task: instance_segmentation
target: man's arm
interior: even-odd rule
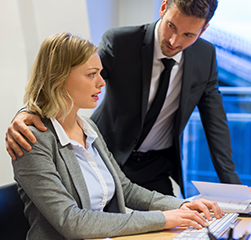
[[[222,96],[218,89],[217,73],[217,69],[215,57],[215,51],[212,66],[210,80],[208,81],[206,89],[198,105],[202,121],[210,151],[212,160],[216,171],[221,182],[224,183],[241,184],[241,182],[238,175],[235,171],[235,165],[232,159],[232,152],[230,134],[226,114],[224,109],[222,100]]]
[[[9,126],[7,130],[5,139],[6,143],[6,149],[9,154],[13,160],[16,160],[16,154],[21,157],[23,154],[21,147],[28,151],[32,150],[31,149],[31,145],[27,142],[23,136],[25,136],[32,144],[36,143],[36,139],[35,137],[27,126],[29,125],[33,125],[38,129],[41,131],[46,131],[47,129],[41,121],[39,116],[26,112],[25,113],[24,111],[17,114],[10,125]]]

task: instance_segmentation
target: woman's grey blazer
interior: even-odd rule
[[[49,119],[42,119],[47,128],[47,132],[41,132],[34,127],[30,127],[37,140],[30,152],[24,151],[24,156],[13,162],[15,179],[18,183],[19,187],[19,192],[25,205],[25,214],[29,221],[31,226],[26,239],[36,240],[38,239],[45,240],[78,239],[107,237],[132,234],[162,230],[166,223],[164,215],[159,210],[167,210],[178,208],[185,201],[169,196],[164,196],[156,192],[152,192],[142,188],[136,184],[132,184],[128,178],[122,172],[112,155],[107,148],[105,143],[99,131],[96,126],[91,120],[86,118],[88,122],[98,134],[98,138],[95,140],[94,144],[108,168],[114,178],[116,189],[114,197],[106,207],[104,212],[92,211],[87,187],[74,152],[70,144],[65,146],[61,146],[53,127]],[[126,215],[125,206],[136,210]]]

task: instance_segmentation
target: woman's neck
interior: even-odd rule
[[[86,137],[82,129],[79,125],[77,121],[78,118],[77,113],[72,113],[72,112],[68,114],[63,121],[59,118],[58,117],[56,118],[57,120],[61,125],[69,138],[78,142],[83,146],[86,147]]]

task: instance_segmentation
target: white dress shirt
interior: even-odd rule
[[[181,83],[182,79],[183,67],[183,52],[179,52],[174,56],[172,57],[176,62],[171,71],[170,80],[166,98],[158,117],[152,128],[139,148],[138,151],[145,152],[151,150],[159,150],[167,148],[172,146],[173,140],[173,129],[175,113],[178,108],[180,99]],[[149,110],[157,91],[159,80],[160,75],[164,68],[161,58],[168,58],[161,51],[158,36],[158,29],[160,21],[155,25],[154,40],[154,52],[153,61],[152,74],[148,104],[148,110]]]
[[[82,118],[78,116],[78,123],[87,137],[86,142],[86,148],[76,141],[69,138],[60,124],[55,118],[55,120],[51,119],[53,125],[62,147],[70,143],[74,151],[78,161],[86,183],[88,190],[90,198],[91,206],[92,210],[102,211],[106,205],[112,198],[115,192],[115,184],[113,178],[99,154],[95,147],[94,148],[93,143],[97,137],[97,134],[87,122]]]

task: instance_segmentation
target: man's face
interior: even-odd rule
[[[197,38],[201,35],[208,25],[204,28],[205,19],[195,17],[186,15],[179,10],[175,4],[172,4],[169,9],[165,12],[167,1],[165,0],[162,3],[160,11],[160,15],[162,19],[158,29],[159,43],[163,54],[169,57],[173,56],[179,52],[185,49],[195,42]]]

